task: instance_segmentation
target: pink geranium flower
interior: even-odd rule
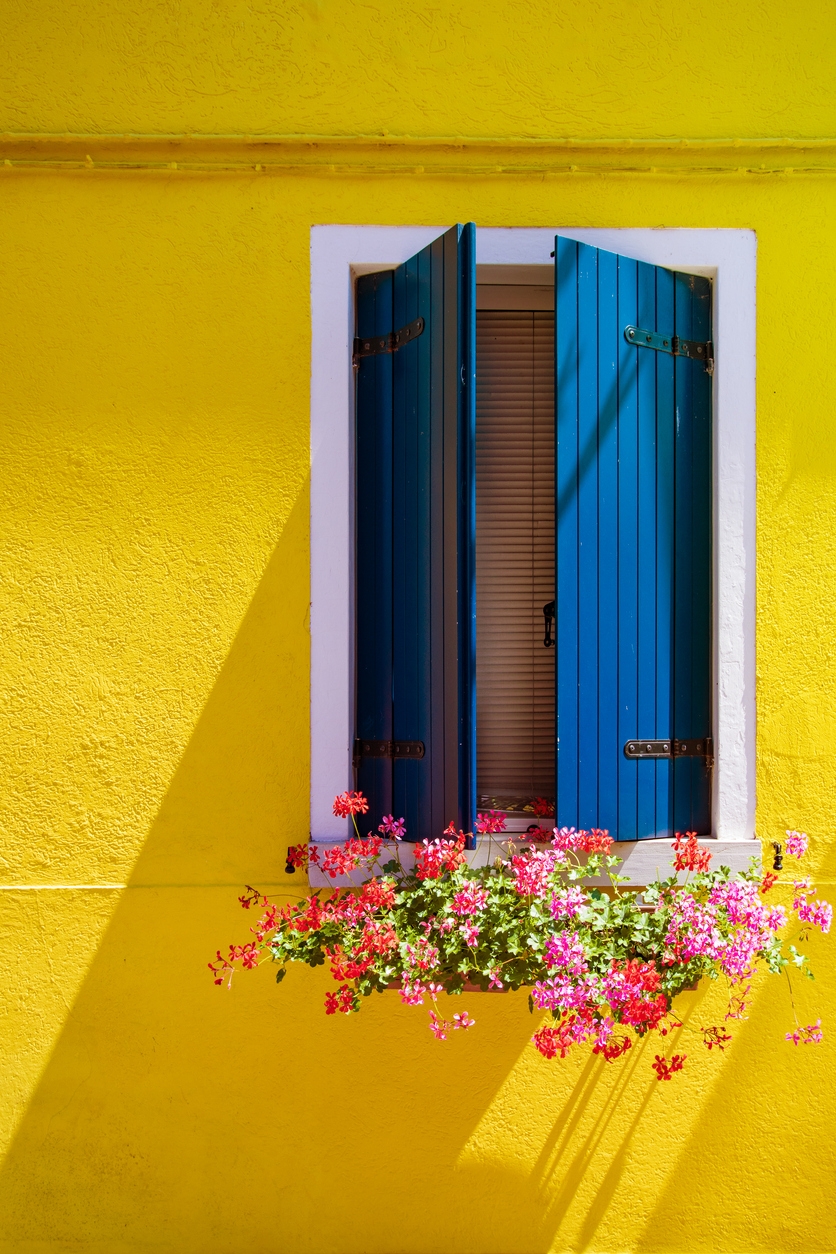
[[[806,833],[801,833],[794,830],[786,830],[786,836],[785,849],[787,853],[799,859],[807,852],[808,844],[808,838]]]
[[[803,1027],[798,1027],[794,1032],[786,1034],[785,1039],[792,1042],[796,1046],[801,1043],[820,1043],[823,1039],[823,1032],[821,1028],[821,1018],[814,1023]]]

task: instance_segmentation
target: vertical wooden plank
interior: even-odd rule
[[[578,366],[578,244],[558,236],[556,240],[555,294],[556,432],[556,725],[557,751],[556,776],[556,818],[559,825],[577,826],[578,803]]]
[[[401,761],[395,768],[407,778],[413,797],[413,832],[417,840],[436,835],[433,804],[443,767],[438,758],[444,747],[439,726],[439,704],[443,699],[443,682],[438,673],[439,655],[438,628],[440,513],[440,445],[438,431],[443,400],[439,393],[438,374],[442,359],[443,311],[437,295],[442,244],[438,239],[413,258],[409,319],[424,316],[426,329],[416,344],[418,350],[414,377],[415,403],[417,497],[415,510],[414,575],[417,584],[416,611],[416,653],[409,679],[409,704],[428,753],[423,762]]]
[[[675,724],[677,737],[697,739],[711,735],[711,685],[702,678],[710,676],[711,634],[711,486],[712,479],[711,380],[701,363],[678,357],[676,365],[677,412],[682,418],[677,434],[677,480],[675,582],[676,591],[675,662]],[[702,757],[675,762],[674,823],[676,830],[693,830],[703,834],[710,832],[710,773]],[[703,342],[711,337],[710,283],[700,276],[676,275],[676,307],[677,335]]]
[[[395,445],[399,453],[395,486],[396,535],[394,581],[396,600],[393,687],[393,734],[396,739],[415,739],[430,743],[426,685],[427,614],[429,603],[429,575],[426,551],[427,507],[427,482],[429,471],[429,447],[421,410],[428,404],[423,380],[427,372],[427,349],[420,339],[393,354]],[[414,838],[421,819],[424,803],[420,763],[396,761],[393,766],[395,808],[407,821],[407,832]],[[395,328],[412,321],[421,310],[420,253],[395,271]]]
[[[693,559],[694,515],[694,431],[693,426],[695,373],[701,366],[687,358],[677,357],[675,365],[675,404],[678,417],[676,444],[675,553],[675,637],[674,701],[676,736],[683,739],[691,737],[694,725],[692,668],[694,655],[694,578]],[[676,831],[691,830],[692,794],[695,782],[695,759],[687,757],[676,760],[674,767],[674,826]],[[674,281],[676,335],[694,340],[691,276],[677,273]]]
[[[407,263],[410,280],[407,322],[422,315],[427,323],[424,335],[416,342],[417,352],[412,359],[404,355],[412,371],[410,382],[415,431],[415,472],[417,484],[414,514],[413,569],[406,577],[415,579],[415,656],[408,677],[407,706],[428,752],[425,762],[402,761],[395,764],[396,771],[405,778],[412,802],[412,833],[418,840],[426,836],[431,826],[433,788],[437,750],[433,720],[434,693],[432,684],[433,658],[433,619],[434,579],[433,490],[438,471],[435,466],[433,373],[436,344],[440,331],[434,320],[436,309],[433,297],[432,255],[437,240]]]
[[[637,622],[638,576],[637,532],[638,516],[638,434],[637,355],[641,350],[627,343],[622,336],[620,346],[618,384],[618,509],[619,561],[616,613],[618,621],[618,689],[619,705],[618,742],[620,751],[628,739],[635,738],[639,733],[637,718]],[[637,764],[626,760],[621,752],[619,767],[618,838],[625,840],[637,839]],[[618,267],[618,321],[620,328],[637,322],[637,263],[619,256]]]
[[[476,816],[476,727],[477,701],[476,678],[476,233],[475,224],[469,223],[462,228],[456,260],[460,290],[458,295],[459,305],[457,358],[462,364],[460,379],[457,484],[462,486],[459,492],[458,551],[459,692],[458,757],[459,820],[464,831],[472,831]]]
[[[416,647],[417,591],[414,581],[415,559],[411,522],[416,510],[417,488],[416,476],[417,450],[413,408],[410,404],[410,394],[414,389],[413,375],[417,365],[417,354],[393,355],[393,446],[394,450],[393,503],[393,667],[392,689],[393,709],[393,737],[403,738],[403,727],[412,725],[411,711],[407,709],[406,677],[410,661]],[[393,810],[407,819],[407,834],[415,818],[415,799],[409,794],[408,781],[400,770],[393,767]],[[394,302],[393,327],[403,325],[408,319],[409,304],[407,298],[408,264],[394,271]]]
[[[711,688],[702,678],[711,674],[711,485],[712,481],[711,378],[699,362],[692,362],[692,476],[691,553],[692,557],[690,693],[691,716],[694,738],[711,734]],[[691,762],[690,787],[690,829],[706,835],[711,830],[710,807],[710,773],[703,758],[693,758]],[[694,339],[702,343],[711,338],[710,282],[701,276],[688,276],[691,296],[691,325]]]
[[[656,511],[656,699],[655,724],[657,737],[672,735],[674,730],[673,691],[674,607],[674,521],[675,451],[674,357],[664,353],[654,353],[656,375],[656,444],[657,448]],[[661,760],[656,763],[656,824],[659,835],[673,833],[673,768],[670,761]],[[674,327],[674,276],[672,272],[657,267],[656,284],[656,329],[667,331]]]
[[[618,364],[623,336],[618,321],[618,257],[600,249],[598,261],[598,381],[599,406],[598,457],[599,516],[598,539],[599,566],[598,573],[598,716],[599,778],[598,801],[598,825],[618,837],[618,780],[623,757],[619,740],[618,657],[618,616],[617,612],[619,523],[618,514]]]
[[[438,295],[443,308],[443,397],[441,437],[441,509],[443,513],[443,533],[440,557],[442,596],[440,676],[443,684],[441,711],[443,754],[443,772],[442,789],[436,803],[438,835],[449,822],[458,823],[461,817],[459,789],[459,663],[460,659],[458,601],[460,558],[458,538],[460,490],[459,470],[460,400],[462,386],[461,333],[459,314],[461,285],[459,268],[461,227],[442,237],[442,280]]]
[[[357,382],[356,428],[356,540],[355,587],[357,634],[356,686],[357,690],[356,735],[373,739],[389,739],[392,735],[392,429],[392,364],[389,356],[373,356],[360,360]],[[357,286],[357,335],[387,334],[391,328],[393,313],[392,272],[363,276]],[[388,813],[392,803],[392,769],[389,760],[361,758],[356,785],[369,797],[372,813]]]
[[[404,422],[404,566],[395,569],[395,587],[404,589],[404,614],[396,625],[394,693],[395,707],[395,736],[397,740],[422,740],[428,749],[425,761],[395,761],[395,796],[402,796],[401,813],[407,817],[407,832],[416,840],[425,830],[431,804],[432,697],[430,689],[432,608],[430,598],[431,554],[431,468],[432,464],[431,409],[432,319],[429,247],[424,249],[395,272],[402,273],[402,304],[396,307],[396,326],[402,326],[422,315],[428,327],[420,339],[395,353],[395,410]]]
[[[637,599],[636,620],[637,684],[636,725],[642,735],[656,738],[659,729],[656,722],[656,695],[658,658],[656,593],[657,589],[657,518],[656,514],[657,448],[656,440],[657,412],[656,374],[658,353],[637,349]],[[656,835],[656,761],[643,760],[635,763],[637,794],[637,837],[641,839]],[[637,324],[643,328],[657,329],[656,289],[657,267],[640,262],[637,267]],[[666,725],[660,734],[669,735]]]
[[[598,614],[598,440],[599,430],[598,365],[598,249],[579,243],[577,253],[577,457],[577,610],[578,690],[577,694],[578,792],[577,826],[587,828],[598,826],[598,797],[599,769],[598,718],[599,654],[597,634]]]

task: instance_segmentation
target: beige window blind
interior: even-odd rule
[[[477,301],[476,533],[477,619],[477,789],[479,803],[517,811],[536,796],[555,797],[555,650],[543,648],[543,605],[554,598],[555,490],[554,441],[554,312],[542,307],[541,293],[535,292],[530,310],[518,307],[525,299],[516,294],[512,308],[496,308],[501,292]]]

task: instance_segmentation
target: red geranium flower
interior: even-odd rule
[[[362,792],[347,791],[336,796],[333,805],[333,812],[337,817],[346,818],[356,814],[366,814],[369,809],[369,804]]]

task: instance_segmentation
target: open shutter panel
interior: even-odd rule
[[[360,277],[356,285],[359,347],[409,326],[414,329],[392,350],[358,356],[356,423],[356,785],[368,796],[374,827],[384,812],[406,817],[408,839],[435,838],[451,820],[467,828],[472,824],[475,783],[475,576],[474,572],[475,282],[475,232],[472,225],[455,227],[395,270]]]
[[[556,603],[557,821],[562,825],[606,828],[620,840],[633,840],[687,830],[710,834],[711,444],[711,378],[705,365],[711,328],[709,280],[666,270],[558,237],[556,249]]]

